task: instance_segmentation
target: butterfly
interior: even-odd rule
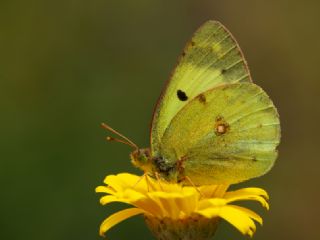
[[[103,124],[105,128],[120,136],[122,139],[108,137],[108,140],[113,140],[130,145],[136,149],[129,155],[133,165],[141,169],[147,174],[159,177],[171,182],[186,182],[188,178],[194,185],[219,184],[231,184],[240,182],[263,175],[271,169],[278,155],[277,150],[280,140],[280,124],[278,112],[270,98],[262,88],[253,83],[250,74],[246,61],[240,48],[233,36],[222,24],[216,21],[207,21],[196,31],[186,46],[181,55],[177,66],[173,72],[157,103],[153,116],[150,134],[150,148],[140,149],[129,139],[107,125]]]

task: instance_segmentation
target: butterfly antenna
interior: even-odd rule
[[[130,146],[136,149],[139,149],[137,145],[128,138],[118,132],[112,128],[108,125],[104,123],[101,123],[102,128],[103,128],[121,137],[123,139],[114,138],[109,136],[105,139],[108,141],[113,141],[125,144]]]

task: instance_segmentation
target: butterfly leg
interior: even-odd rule
[[[145,179],[147,187],[147,191],[149,192],[150,190],[150,186],[151,186],[150,182],[148,178],[148,174],[146,173],[144,173],[133,186],[132,188],[134,189],[143,179]]]
[[[132,187],[134,189],[142,180],[142,179],[146,177],[146,173],[144,173],[137,181]]]
[[[183,182],[185,180],[195,188],[201,196],[202,198],[203,196],[203,195],[199,189],[193,182],[190,178],[190,177],[184,175],[184,163],[187,159],[187,156],[183,156],[180,160],[177,161],[177,169],[180,176],[181,174],[182,178],[180,178],[178,182]]]
[[[144,174],[147,186],[147,190],[149,193],[150,189],[150,186],[152,186],[148,177],[148,174],[146,173]]]
[[[162,192],[163,190],[164,192],[162,185],[161,186],[161,181],[160,174],[157,172],[155,172],[155,176],[159,184],[159,186]]]
[[[202,199],[203,196],[204,197],[199,188],[194,184],[190,178],[191,177],[185,176],[184,175],[184,179],[190,183],[197,191],[200,195]]]

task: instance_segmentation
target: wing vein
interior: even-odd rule
[[[268,105],[270,106],[265,107],[249,113],[241,116],[239,118],[235,119],[232,121],[231,120],[229,124],[233,124],[238,121],[253,114],[257,113],[261,111],[266,111],[264,110],[272,109],[273,107],[273,105]]]

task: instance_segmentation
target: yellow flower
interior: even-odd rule
[[[190,186],[181,186],[181,185],[158,180],[145,176],[143,177],[125,173],[107,176],[103,182],[108,186],[100,186],[96,188],[96,192],[107,193],[107,195],[101,197],[100,203],[104,205],[114,202],[121,202],[129,204],[135,207],[120,211],[110,216],[104,220],[100,227],[100,235],[102,236],[113,226],[128,218],[139,214],[143,214],[148,226],[158,239],[208,239],[213,236],[219,219],[223,219],[229,222],[243,234],[252,236],[256,229],[254,220],[262,225],[262,218],[251,210],[230,203],[243,200],[252,200],[260,202],[265,208],[269,208],[267,201],[268,197],[267,193],[263,189],[257,188],[245,188],[234,191],[227,191],[228,186],[222,185],[201,186],[197,188]]]

